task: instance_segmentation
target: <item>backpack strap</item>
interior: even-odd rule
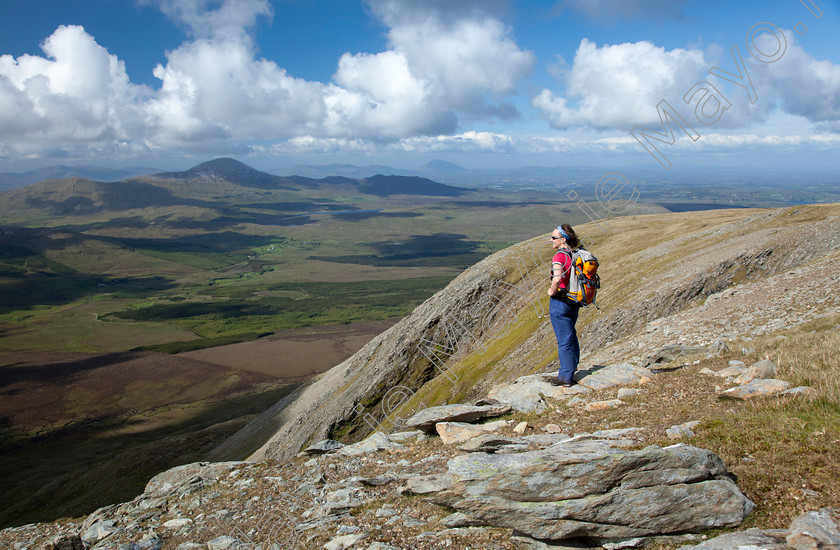
[[[569,268],[568,272],[569,276],[573,273],[575,269],[574,262],[574,257],[571,251],[564,248],[560,248],[557,253],[561,252],[566,255],[569,259]],[[558,262],[552,262],[551,274],[552,278],[555,275],[554,272],[553,264]],[[566,288],[562,290],[567,290]]]

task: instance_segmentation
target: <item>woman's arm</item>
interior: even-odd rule
[[[559,284],[561,283],[565,269],[562,263],[558,262],[552,263],[552,275],[551,282],[550,286],[548,290],[548,295],[553,296],[558,290]]]

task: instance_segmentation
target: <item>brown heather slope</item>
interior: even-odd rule
[[[284,331],[260,340],[176,355],[148,352],[124,352],[99,355],[82,353],[0,352],[0,501],[5,503],[0,512],[0,526],[90,512],[99,506],[128,499],[139,492],[151,476],[179,464],[205,459],[209,451],[308,378],[327,369],[360,348],[368,340],[393,324],[392,320]]]

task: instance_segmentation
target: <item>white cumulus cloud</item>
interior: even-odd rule
[[[532,99],[532,105],[542,113],[554,128],[581,127],[629,129],[638,124],[659,123],[656,106],[663,98],[671,100],[680,99],[692,84],[703,78],[710,65],[702,51],[678,49],[668,51],[647,41],[599,46],[585,38],[578,48],[571,68],[566,75],[566,95],[559,95],[548,89],[544,89]]]
[[[287,138],[318,129],[325,112],[322,84],[292,77],[274,62],[254,59],[253,50],[249,43],[235,40],[215,41],[200,39],[183,45],[168,55],[168,63],[155,68],[155,75],[163,84],[147,108],[150,136],[154,140],[172,144],[232,139],[254,139]]]
[[[260,17],[272,17],[273,10],[269,0],[225,0],[221,2],[208,0],[141,0],[141,3],[155,5],[170,18],[181,26],[194,37],[203,38],[218,37],[224,39],[245,35],[247,29],[255,25]],[[213,10],[212,4],[221,4]]]
[[[48,146],[63,142],[92,142],[108,139],[125,139],[135,135],[142,129],[144,122],[144,103],[150,91],[144,87],[130,84],[123,62],[110,54],[79,26],[61,26],[41,44],[46,57],[26,55],[17,58],[7,55],[0,56],[0,139],[25,143],[36,143]]]
[[[175,147],[213,151],[246,143],[297,138],[389,140],[457,132],[460,119],[483,120],[517,115],[508,98],[522,78],[532,69],[534,55],[518,47],[509,30],[493,12],[501,2],[463,1],[454,6],[438,0],[420,3],[407,0],[370,0],[371,9],[389,28],[387,50],[368,53],[347,53],[338,60],[336,72],[328,83],[297,78],[273,61],[259,57],[252,33],[257,23],[274,15],[269,0],[144,0],[162,10],[187,33],[188,39],[166,55],[166,62],[153,69],[160,82],[158,90],[131,84],[122,63],[79,26],[59,27],[43,44],[44,56],[0,57],[0,140],[5,148],[21,148],[29,142],[70,152],[81,143],[116,144],[123,150]]]
[[[329,132],[338,134],[343,124],[346,130],[388,137],[403,137],[456,131],[459,115],[512,115],[508,105],[493,102],[510,94],[518,82],[529,73],[534,61],[534,54],[518,47],[507,27],[487,10],[493,3],[465,2],[455,4],[440,2],[416,2],[392,0],[370,0],[371,7],[389,27],[389,50],[374,54],[344,54],[333,80],[339,89],[332,88],[327,98],[330,103]]]
[[[821,130],[840,132],[840,66],[827,60],[817,60],[796,43],[793,33],[789,31],[783,31],[786,38],[784,52],[778,60],[772,63],[764,63],[751,59],[751,76],[755,75],[754,82],[759,95],[765,93],[770,99],[778,101],[779,107],[783,112],[802,117],[814,124]],[[765,34],[757,45],[764,51],[775,51],[780,45],[772,35]]]
[[[786,40],[781,47],[769,32],[758,37],[758,47],[769,52],[784,47],[777,60],[769,64],[756,59],[745,45],[741,45],[736,53],[742,66],[738,67],[731,51],[715,47],[715,57],[700,49],[666,49],[649,42],[598,45],[587,39],[582,39],[571,65],[560,76],[566,88],[561,92],[546,88],[532,98],[531,103],[555,129],[582,127],[628,131],[638,125],[654,128],[661,127],[656,106],[664,99],[704,136],[710,129],[706,124],[722,128],[742,128],[765,122],[775,111],[798,116],[814,124],[819,131],[840,131],[840,65],[824,60],[817,60],[795,43],[793,33],[784,30]],[[721,97],[721,105],[712,100],[706,109],[721,108],[717,121],[701,123],[695,115],[695,108],[712,90]],[[745,87],[751,80],[757,101],[753,102]],[[738,85],[733,83],[742,67],[747,73]],[[693,96],[690,92],[701,81],[700,87],[708,89]],[[729,72],[732,81],[719,77],[723,72]],[[714,66],[717,74],[708,73]]]

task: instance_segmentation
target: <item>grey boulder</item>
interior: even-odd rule
[[[755,528],[752,528],[742,532],[730,533],[716,537],[698,545],[682,547],[682,550],[735,550],[739,549],[762,550],[790,550],[783,535]]]
[[[790,527],[791,534],[787,536],[787,543],[793,550],[806,550],[827,548],[840,548],[840,509],[823,508],[818,511],[806,512],[794,519]]]
[[[764,359],[753,364],[744,372],[734,380],[735,383],[741,385],[751,382],[757,379],[773,379],[777,374],[778,370],[778,366],[768,359]]]
[[[303,455],[311,456],[325,454],[336,451],[344,447],[345,445],[337,441],[326,439],[312,445],[302,451]]]
[[[442,476],[441,490],[431,497],[432,501],[460,512],[478,524],[514,529],[533,538],[555,540],[582,537],[601,539],[619,539],[673,533],[696,532],[712,528],[738,526],[755,507],[741,492],[730,478],[722,461],[713,452],[685,445],[676,445],[664,448],[652,446],[636,451],[621,450],[604,440],[579,440],[559,443],[543,450],[513,454],[492,454],[476,453],[459,456],[449,461],[449,477]]]
[[[406,426],[418,429],[430,434],[435,433],[435,424],[442,422],[474,422],[486,418],[500,416],[509,412],[511,408],[509,404],[486,405],[477,406],[477,405],[456,404],[428,408],[421,410],[406,421]]]

